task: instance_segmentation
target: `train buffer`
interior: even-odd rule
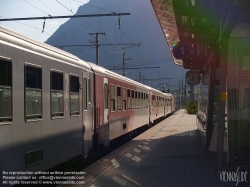
[[[204,151],[199,138],[196,122],[196,115],[188,115],[184,109],[178,111],[173,115],[167,118],[143,133],[113,152],[84,170],[85,174],[84,185],[80,185],[78,186],[99,187],[108,187],[131,186],[140,187],[151,186],[149,187],[170,186],[174,187],[177,186],[181,187],[188,186],[196,187],[205,186],[219,186],[226,187],[230,186],[235,187],[238,181],[229,180],[225,175],[223,179],[225,172],[221,173],[216,170],[216,154],[211,152]],[[246,181],[238,182],[238,186],[250,186],[250,173],[248,172]],[[74,186],[76,185],[60,185],[63,186]]]

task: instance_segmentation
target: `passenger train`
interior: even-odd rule
[[[87,156],[100,145],[108,146],[111,140],[132,132],[142,126],[149,125],[158,119],[167,116],[175,110],[174,99],[170,94],[164,93],[89,62],[86,62],[71,54],[46,44],[37,41],[0,26],[0,172],[5,171],[44,171],[79,155]]]

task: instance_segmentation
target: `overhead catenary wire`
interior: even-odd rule
[[[122,54],[123,52],[118,51],[120,52],[110,50],[105,48],[106,47],[103,47],[99,49],[107,51],[111,53],[113,53]]]
[[[36,29],[36,33],[38,29],[39,30],[43,32],[41,33],[45,33],[51,37],[53,35],[44,30],[44,28],[42,29],[26,24],[16,20],[10,19],[12,18],[7,18],[3,16],[0,16],[1,17],[10,21],[13,21],[23,25],[31,28]],[[44,11],[31,4],[24,0],[23,1],[29,4],[35,8],[40,10],[42,12],[50,16],[51,18],[51,15]],[[46,5],[46,4],[39,0],[42,4],[48,8],[56,14],[58,15],[58,14]],[[84,30],[84,29],[76,25],[72,24],[73,25],[76,27],[77,27],[82,30]],[[54,39],[50,39],[52,40],[52,43],[54,43]]]
[[[90,47],[77,47],[78,48],[68,49],[65,51],[72,52],[72,51],[89,50],[89,49],[92,49]],[[65,49],[64,50],[65,50]]]
[[[149,59],[147,60],[145,59],[141,61],[136,61],[139,63],[148,64],[156,62],[162,62],[167,61],[165,62],[172,61],[172,58],[170,57],[165,57],[167,58],[159,59]]]
[[[129,41],[131,40],[128,35],[124,32],[122,28],[121,27],[121,32],[127,37]],[[138,53],[142,58],[144,60],[145,59],[143,55],[137,50],[139,49],[136,49]]]
[[[91,6],[97,9],[100,9],[97,11],[99,12],[99,10],[104,10],[109,12],[116,13],[113,11],[102,8],[96,6],[89,3],[88,3],[85,5]],[[119,25],[119,29],[120,27],[120,16],[118,21]],[[75,0],[73,0],[80,3],[84,3],[76,0]],[[116,32],[116,39],[117,37],[117,30]],[[120,49],[123,51],[124,51],[121,47]],[[109,39],[105,36],[108,41]],[[121,41],[121,36],[120,38],[120,43]],[[125,34],[124,31],[123,33]]]
[[[72,12],[71,1],[71,0],[70,1],[70,9]]]
[[[100,33],[102,29],[101,28],[100,16],[99,19],[100,31]],[[99,14],[99,9],[98,12]]]
[[[75,15],[75,13],[70,10],[65,6],[57,0],[56,1],[64,7]],[[86,22],[79,17],[83,22],[91,26],[91,25]],[[93,32],[83,29],[86,31],[90,33],[94,33]],[[110,41],[105,35],[104,35],[106,39]],[[77,16],[77,15],[76,14],[76,16]],[[92,28],[93,28],[93,27],[92,26]]]
[[[113,43],[111,42],[113,41],[111,41],[105,36],[104,36],[108,41],[123,51],[122,52],[122,53],[125,52],[123,48],[120,47],[120,46]],[[132,60],[132,61],[136,62],[135,59],[132,58],[126,54],[126,56]]]
[[[117,70],[128,69],[132,69],[130,70],[135,69],[147,69],[151,68],[149,69],[156,68],[161,68],[159,67],[130,67],[122,68],[116,67],[118,68],[110,69],[108,70]]]
[[[57,0],[56,0],[59,4],[65,8],[76,16],[81,20],[83,20],[81,21],[89,25],[93,28],[92,26],[85,21],[79,17],[71,10],[67,8],[67,7]],[[93,33],[93,31],[90,31],[86,29],[83,30],[89,33]],[[94,30],[96,30],[95,28]]]
[[[146,61],[144,56],[136,49],[137,51],[138,56],[142,57],[143,61],[139,61],[134,58],[134,54],[133,56],[132,54],[133,58],[129,57],[131,55],[126,54],[126,56],[127,56],[131,59],[131,63],[134,62],[132,63],[137,63],[137,65],[141,63],[146,64],[156,63],[158,64],[166,62],[169,60],[173,61],[172,60],[172,58],[166,59],[158,59],[151,61]],[[123,37],[124,36],[130,41],[131,41],[130,37],[120,28],[119,28],[121,33],[123,33]],[[122,52],[115,52],[116,53],[123,53],[124,51],[124,49],[123,49],[117,45],[116,46],[117,48],[122,50]],[[103,49],[105,50],[105,54],[106,56],[106,52],[112,52],[114,54],[114,51],[109,50],[107,49]],[[114,43],[105,35],[104,37],[109,41],[112,43]],[[99,9],[102,9],[96,6],[91,6]],[[106,10],[105,8],[105,11],[113,12],[114,11]],[[117,38],[117,29],[116,32],[116,37],[114,38]],[[120,36],[120,41],[122,38],[120,34]],[[74,1],[79,2],[79,1],[74,0]],[[107,55],[106,57],[106,62],[107,60]],[[100,25],[100,21],[99,19],[99,23]],[[98,11],[99,13],[99,10]]]
[[[71,10],[64,5],[58,1],[57,2],[63,6],[69,11],[75,15],[74,11],[73,13],[71,8]],[[127,56],[133,61],[131,62],[139,63],[141,62],[139,62],[135,59],[126,54],[126,56]],[[113,13],[113,11],[111,11],[104,9],[101,8],[90,4],[92,6],[96,8],[111,12]],[[130,38],[126,35],[124,31],[122,30],[123,35],[125,35],[130,41]],[[120,49],[124,52],[124,49],[123,49],[117,45],[115,46]],[[78,26],[73,24],[75,26],[79,28],[80,29],[82,29],[86,31],[86,29],[84,29]],[[112,44],[112,42],[109,38],[105,36],[105,38],[111,42]],[[39,0],[39,1],[45,5],[47,7],[49,7],[44,4],[44,3]],[[56,12],[51,9],[50,10],[57,14]],[[138,55],[139,53],[142,57],[144,60],[144,58],[138,51]],[[105,50],[110,52],[110,50],[105,49]],[[84,21],[86,23],[91,26],[91,25]],[[100,21],[99,19],[99,23],[100,25]],[[82,18],[81,20],[83,21]],[[121,53],[123,52],[118,52]],[[92,28],[94,28],[93,26]],[[116,53],[118,53],[117,51]]]
[[[135,59],[130,57],[132,59],[132,62],[141,63],[141,62]],[[121,32],[125,35],[123,36],[127,36],[125,37],[129,38],[127,34],[124,33],[124,31]],[[115,46],[119,48],[117,49],[122,49],[123,52],[124,50],[123,49],[118,47],[119,46]],[[72,24],[73,25],[79,28],[79,26]],[[71,10],[67,9],[70,11],[74,14],[72,11],[72,8]],[[104,38],[108,39],[110,38],[106,37]],[[121,52],[115,52],[118,53],[123,53]],[[140,54],[143,58],[144,60],[144,57]],[[49,10],[53,11],[55,13],[52,9]],[[106,48],[105,51],[108,51]],[[126,56],[128,56],[129,57],[128,53]],[[100,21],[99,19],[99,23],[100,25]],[[44,2],[43,4],[45,5]],[[49,35],[51,36],[50,33]],[[112,12],[111,10],[110,12]],[[39,30],[41,30],[40,28]],[[80,48],[79,50],[81,50]],[[138,53],[139,55],[139,52]]]
[[[113,44],[113,42],[108,38],[107,37],[105,34],[104,36],[107,40]],[[69,9],[57,0],[56,1],[66,8],[70,11]],[[115,46],[117,47],[123,51],[124,53],[124,50],[117,45]],[[98,7],[90,4],[92,6],[96,8],[100,9],[102,9]],[[115,12],[111,11],[105,9],[105,10],[113,13]],[[73,1],[79,2],[81,1],[77,1],[75,0]],[[129,58],[133,59],[130,57],[129,57]],[[74,14],[72,11],[71,12]],[[123,32],[125,35],[124,31]],[[85,23],[87,23],[86,21]],[[88,25],[90,25],[89,23]],[[94,28],[93,26],[92,28]],[[97,28],[96,30],[98,30]],[[134,59],[133,61],[135,61]]]
[[[57,15],[59,16],[59,14],[55,12],[55,11],[50,8],[44,3],[40,0],[39,0],[41,3],[52,11]],[[84,28],[80,27],[79,26],[69,22],[70,24],[84,31],[86,31]],[[68,8],[69,11],[73,13],[74,14],[72,11],[72,7],[70,10]],[[111,12],[114,13],[116,12]],[[78,16],[79,16],[79,15],[78,14]]]
[[[142,60],[144,61],[137,61],[136,60],[137,65],[141,64],[146,65],[154,63],[155,64],[159,64],[164,63],[170,61],[172,61],[172,58],[166,58],[166,59],[152,60],[148,61]],[[131,64],[131,62],[127,62],[127,64]],[[132,58],[131,58],[131,60],[135,60]],[[134,62],[136,61],[134,61],[132,61]]]
[[[101,8],[89,3],[86,4],[80,1],[76,0],[73,0],[76,2],[90,6],[91,6],[100,10],[102,10],[107,11],[113,13],[117,13],[113,11],[112,11],[102,8]]]
[[[64,47],[72,47],[87,46],[93,46],[96,44],[76,44],[74,45],[69,44],[65,45],[61,45],[57,46],[57,45],[53,47],[59,47],[63,48]],[[140,44],[133,43],[129,44],[124,43],[118,44],[106,43],[108,44],[99,44],[99,46],[107,46],[111,45],[109,46],[114,45],[120,45],[118,46],[123,45],[136,46],[140,46]]]
[[[42,12],[48,15],[48,16],[52,16],[51,15],[42,10],[28,2],[24,0],[23,1],[37,9]]]
[[[79,27],[79,26],[72,23],[69,23],[72,25],[81,30],[88,32],[87,30],[81,27]],[[59,14],[55,12],[55,11],[50,8],[44,3],[40,0],[39,0],[42,4],[48,8],[57,15],[59,16]],[[46,12],[42,11],[43,12],[47,14]],[[52,36],[51,33],[50,36]],[[35,8],[36,8],[36,7],[35,6]],[[49,14],[48,13],[48,15],[49,15]],[[10,20],[11,20],[11,19],[10,18]],[[13,19],[13,21],[14,21],[14,20]]]
[[[141,67],[141,64],[143,66],[147,65],[151,65],[149,64],[139,63],[139,64],[131,66],[130,64],[128,67],[128,68],[132,67],[130,68],[137,67]],[[155,63],[152,65],[158,65],[164,63],[162,62],[160,63]],[[120,67],[122,66],[117,66]],[[128,66],[128,63],[127,64]]]
[[[7,19],[9,19],[11,21],[18,22],[16,23],[21,24],[34,29],[42,31],[43,30],[36,27],[23,23],[19,21],[12,20],[9,18],[2,16],[0,16],[1,17]],[[43,32],[50,36],[53,36],[51,34],[45,31]]]
[[[64,5],[57,0],[56,1],[64,7],[75,15],[75,13],[71,11]],[[83,20],[80,18],[83,22],[89,25],[96,30],[99,30],[97,29],[96,29],[88,23]],[[111,43],[113,43],[109,38],[108,39],[106,35],[103,36]],[[122,48],[121,48],[120,47],[116,45],[116,47],[117,47],[121,49],[123,51]],[[88,31],[90,32],[88,33],[94,33],[92,32]]]
[[[60,14],[57,13],[44,3],[40,0],[39,0],[41,3],[53,12],[58,15]]]

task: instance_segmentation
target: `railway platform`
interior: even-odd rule
[[[84,181],[85,185],[73,185],[71,186],[101,187],[109,186],[107,187],[132,186],[137,187],[142,186],[163,187],[167,186],[178,187],[190,186],[195,187],[202,187],[219,186],[223,187],[234,186],[250,186],[250,181],[249,172],[247,175],[247,179],[243,181],[238,181],[228,180],[228,178],[223,177],[223,173],[219,173],[216,169],[216,154],[210,152],[204,151],[199,139],[196,122],[196,115],[188,115],[185,110],[179,110],[174,114],[138,136],[126,144],[84,170],[86,172]],[[72,185],[65,185],[63,186],[70,186]]]

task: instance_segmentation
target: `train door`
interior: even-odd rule
[[[109,112],[108,107],[108,78],[104,78],[104,83],[103,81],[104,85],[104,145],[107,146],[108,146],[110,142],[109,131],[109,125],[108,116]]]
[[[93,98],[94,100],[93,93],[93,73],[91,72],[86,71],[82,71],[82,102],[83,124],[83,147],[84,145],[83,152],[83,156],[86,156],[89,152],[89,151],[92,147],[92,137],[94,133],[94,117]]]

